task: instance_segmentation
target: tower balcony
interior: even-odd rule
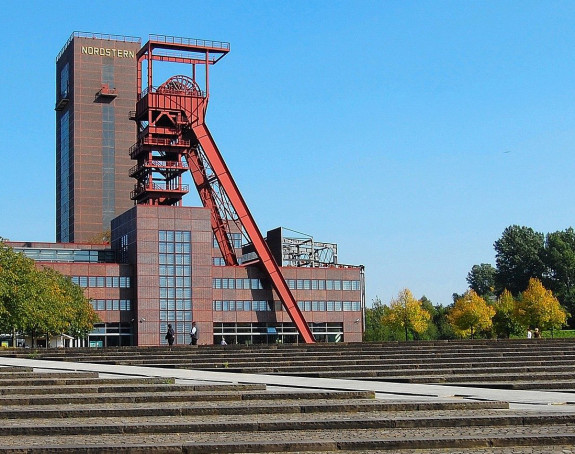
[[[155,172],[161,173],[166,179],[172,178],[175,176],[185,173],[188,169],[188,164],[184,161],[166,161],[158,159],[153,160],[148,160],[134,166],[129,170],[129,176],[133,178],[139,179],[143,176],[150,173]]]
[[[180,152],[190,147],[190,140],[167,138],[159,138],[146,135],[132,146],[129,150],[130,159],[137,159],[141,152],[149,152],[153,150],[172,152]]]
[[[117,97],[117,92],[115,88],[110,88],[108,84],[102,84],[101,88],[95,95],[95,100],[98,102],[107,102],[111,101]]]
[[[146,203],[149,201],[156,201],[156,204],[173,204],[179,201],[183,196],[189,192],[189,184],[179,184],[175,187],[168,183],[163,182],[161,183],[154,182],[146,185],[140,184],[135,185],[134,189],[131,193],[131,199],[136,201],[138,203]]]

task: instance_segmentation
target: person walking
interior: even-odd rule
[[[199,338],[199,331],[195,321],[193,321],[191,331],[190,330],[191,340],[190,345],[197,345],[197,342]]]
[[[171,324],[168,324],[168,329],[166,334],[165,339],[167,339],[169,346],[172,346],[174,342],[174,336],[175,338],[174,331]]]

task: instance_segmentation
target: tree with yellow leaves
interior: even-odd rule
[[[449,322],[453,327],[457,334],[465,338],[468,334],[472,339],[477,331],[490,329],[492,325],[492,319],[496,313],[495,309],[491,306],[473,290],[469,290],[459,298],[455,302],[447,317]]]
[[[567,313],[561,306],[557,298],[553,295],[552,291],[545,288],[539,279],[531,278],[527,288],[520,296],[517,302],[516,316],[524,326],[529,327],[529,326],[538,327],[542,330],[551,330],[560,328],[566,324]]]
[[[405,339],[407,342],[409,332],[423,333],[427,329],[432,315],[422,307],[422,302],[415,299],[409,289],[403,289],[399,293],[397,298],[392,300],[389,306],[384,306],[384,314],[382,318],[383,323],[388,325],[394,329],[403,329],[405,333]]]

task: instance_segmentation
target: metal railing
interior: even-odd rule
[[[74,38],[76,37],[96,39],[112,41],[128,42],[141,43],[141,38],[137,37],[120,35],[104,34],[99,33],[85,32],[76,31],[72,33],[67,41],[56,57],[56,62],[60,58]]]
[[[147,169],[152,169],[156,168],[161,169],[168,169],[187,170],[189,165],[185,162],[171,161],[151,160],[153,161],[146,161],[141,165],[136,165],[131,168],[128,175],[132,175],[142,170]]]
[[[172,44],[179,44],[199,47],[203,47],[219,49],[230,50],[230,44],[231,43],[227,42],[208,40],[187,38],[164,35],[150,34],[149,37],[150,41],[162,42]]]
[[[148,145],[153,145],[165,147],[190,147],[190,141],[182,139],[182,140],[175,141],[171,139],[165,139],[149,137],[145,137],[145,138],[142,142],[138,142],[131,146],[129,150],[129,155],[134,159],[140,151],[143,146]]]
[[[162,90],[162,94],[176,94],[176,95],[180,94],[190,96],[201,97],[206,98],[206,92],[202,90],[194,91],[192,92],[185,90],[167,89],[163,87]],[[141,99],[150,93],[156,93],[160,87],[151,86],[144,88],[138,96],[138,100]]]
[[[132,193],[133,196],[138,195],[144,192],[149,191],[158,191],[181,192],[189,192],[189,184],[182,184],[177,187],[168,187],[171,186],[164,183],[152,183],[154,184],[149,184],[145,186],[140,185],[136,185]]]

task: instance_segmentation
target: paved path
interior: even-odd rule
[[[383,399],[427,400],[432,399],[462,399],[510,402],[509,408],[575,412],[575,394],[563,392],[554,392],[476,388],[451,386],[384,382],[301,377],[217,372],[188,369],[169,369],[148,367],[67,362],[17,358],[0,357],[0,366],[23,366],[32,367],[37,370],[80,371],[98,372],[102,377],[108,376],[172,377],[182,381],[221,383],[249,383],[264,384],[271,388],[342,390],[371,390],[376,392],[376,398]]]

